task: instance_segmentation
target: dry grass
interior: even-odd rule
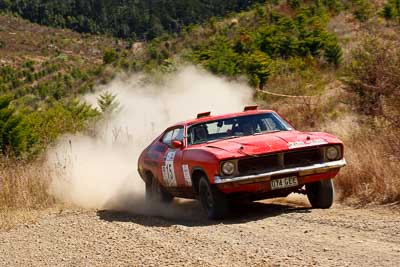
[[[342,169],[336,180],[336,185],[339,192],[339,199],[343,201],[350,200],[355,201],[360,204],[373,203],[385,204],[386,203],[400,203],[400,154],[398,150],[400,146],[400,140],[395,136],[398,136],[394,130],[390,130],[384,134],[370,135],[367,133],[358,134],[349,139],[346,143],[346,150],[345,155],[348,162],[348,166]]]
[[[372,203],[400,203],[400,142],[399,138],[400,132],[400,108],[399,77],[400,55],[398,30],[394,28],[388,28],[382,23],[371,21],[363,26],[363,34],[358,46],[352,50],[350,61],[345,68],[347,90],[350,94],[347,98],[354,111],[358,112],[357,120],[359,124],[358,130],[351,124],[345,124],[339,125],[340,128],[347,129],[350,134],[343,138],[346,146],[345,156],[348,161],[348,166],[342,170],[336,180],[336,184],[340,193],[340,199],[346,201],[355,199],[359,204]]]
[[[43,165],[41,160],[29,163],[17,162],[10,160],[2,160],[0,163],[0,228],[7,228],[18,223],[30,221],[38,215],[40,211],[48,208],[54,206],[55,202],[54,198],[48,194],[49,172]]]
[[[338,115],[340,117],[329,120],[329,114],[325,113],[324,119],[315,116],[313,110],[309,110],[307,103],[302,106],[292,105],[288,113],[282,113],[294,117],[297,125],[302,130],[326,131],[335,135],[345,142],[345,157],[347,161],[347,166],[342,169],[335,180],[335,186],[338,193],[339,201],[361,205],[372,203],[380,204],[395,203],[400,203],[400,140],[398,137],[400,133],[399,129],[387,127],[377,130],[376,125],[374,130],[371,126],[359,124],[360,119],[358,115],[352,113],[347,111]],[[316,105],[315,109],[318,110],[318,106],[325,106],[323,100],[320,105]],[[313,128],[310,124],[310,117],[315,125]],[[317,112],[318,115],[323,117],[322,113]],[[304,117],[302,123],[299,118]]]

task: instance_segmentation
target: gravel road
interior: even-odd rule
[[[230,217],[224,221],[212,222],[201,217],[197,201],[178,201],[157,211],[160,215],[156,216],[137,212],[93,211],[71,210],[46,215],[34,224],[21,225],[9,231],[0,231],[0,266],[240,266],[400,266],[400,212],[392,209],[384,208],[357,209],[337,204],[328,210],[311,210],[303,198],[297,197],[288,201],[267,201],[236,205]]]

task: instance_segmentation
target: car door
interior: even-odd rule
[[[161,171],[161,182],[164,187],[169,188],[177,188],[184,187],[185,183],[183,175],[182,160],[182,153],[183,153],[181,148],[176,148],[172,147],[172,141],[174,140],[183,141],[183,135],[184,127],[177,127],[167,131],[163,136],[161,141],[167,148],[165,152],[164,156],[159,164]]]

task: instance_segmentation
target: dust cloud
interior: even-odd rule
[[[84,208],[109,209],[143,211],[144,184],[137,172],[137,161],[141,151],[167,127],[174,123],[195,117],[197,113],[207,111],[217,114],[242,110],[245,105],[252,103],[252,91],[244,83],[228,81],[210,74],[194,67],[186,67],[155,81],[147,75],[139,74],[118,77],[107,85],[98,87],[95,93],[84,96],[85,101],[97,107],[98,96],[106,91],[116,95],[119,106],[118,111],[108,116],[96,125],[94,134],[65,135],[59,141],[48,153],[48,163],[52,170],[52,180],[50,191],[60,200]]]

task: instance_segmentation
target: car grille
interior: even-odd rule
[[[274,154],[276,155],[271,155],[258,157],[254,158],[250,158],[239,160],[238,165],[238,170],[240,174],[251,174],[264,172],[274,170],[272,169],[277,169],[280,167],[278,154]]]
[[[238,161],[238,170],[241,175],[245,175],[256,174],[271,171],[292,167],[299,167],[311,165],[316,163],[320,163],[323,159],[322,150],[318,148],[311,149],[296,151],[284,152],[276,154],[262,156],[242,159]]]
[[[308,150],[300,151],[288,152],[284,153],[284,166],[287,167],[296,167],[305,166],[320,162],[322,159],[322,154],[320,149],[312,149]]]

